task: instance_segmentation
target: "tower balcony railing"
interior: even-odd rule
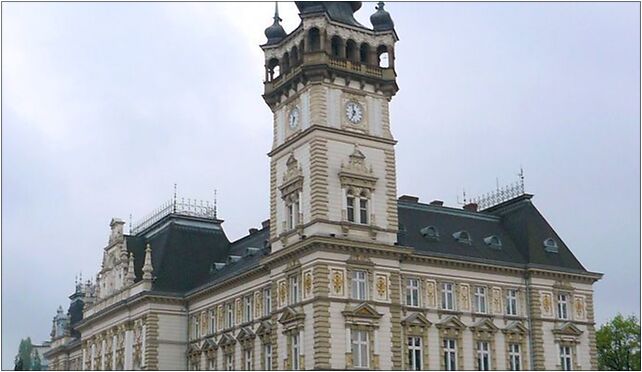
[[[164,203],[137,223],[130,228],[130,234],[137,234],[145,230],[168,215],[173,214],[210,219],[216,219],[217,217],[216,205],[207,201],[181,198],[181,200],[175,198]]]
[[[323,51],[318,51],[314,52],[305,52],[303,59],[300,63],[277,76],[265,82],[265,92],[273,91],[289,80],[289,78],[299,73],[302,67],[306,65],[327,65],[334,69],[357,73],[366,76],[387,80],[394,80],[396,75],[392,67],[387,68],[358,62],[345,58],[331,56]]]

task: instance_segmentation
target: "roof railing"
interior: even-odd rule
[[[163,203],[163,204],[134,225],[130,229],[130,234],[137,234],[145,230],[168,215],[172,214],[211,219],[216,219],[217,215],[216,204],[212,204],[208,201],[181,198],[179,201],[175,196],[173,199]]]
[[[484,210],[525,194],[524,179],[524,172],[520,168],[519,179],[520,180],[502,187],[498,186],[496,190],[481,195],[471,199],[470,202],[478,204],[478,210]]]

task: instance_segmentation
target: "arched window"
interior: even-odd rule
[[[484,242],[489,246],[493,248],[500,249],[502,245],[501,241],[499,237],[495,235],[492,235],[485,238],[484,237]]]
[[[347,39],[345,48],[346,54],[346,58],[352,61],[357,61],[357,49],[356,42],[353,40],[348,40]]]
[[[299,63],[299,57],[298,48],[299,47],[295,46],[291,49],[290,60],[290,66],[293,67],[297,66]]]
[[[438,231],[435,226],[426,226],[420,230],[421,235],[425,237],[426,238],[435,239],[439,237],[439,235]]]
[[[382,68],[388,68],[390,64],[388,48],[384,45],[380,45],[377,49],[378,65]]]
[[[453,236],[455,239],[457,241],[464,244],[471,244],[472,242],[470,235],[467,231],[463,230],[454,233]]]
[[[315,28],[311,28],[308,32],[308,41],[309,51],[316,51],[320,50],[320,34],[319,29]]]
[[[341,54],[342,45],[343,43],[341,38],[337,36],[333,36],[331,39],[331,56],[337,58],[341,58]]]
[[[369,57],[370,49],[369,45],[366,43],[362,43],[360,47],[360,60],[359,58],[360,63],[364,64],[368,64],[369,60],[368,62]]]
[[[545,251],[553,253],[558,253],[559,248],[558,247],[557,243],[553,238],[549,238],[545,240],[543,244],[544,244]]]
[[[268,81],[271,81],[276,78],[280,75],[280,70],[279,61],[277,58],[273,58],[268,61],[267,67],[268,73]]]
[[[283,57],[282,60],[282,67],[283,73],[287,73],[290,69],[290,56],[288,52],[286,52]]]

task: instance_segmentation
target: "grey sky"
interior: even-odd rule
[[[184,197],[211,199],[218,188],[220,213],[229,238],[236,239],[268,217],[268,156],[271,143],[271,113],[262,100],[263,59],[259,45],[265,41],[263,29],[270,24],[274,4],[158,3],[3,3],[2,36],[2,233],[2,368],[12,368],[19,339],[30,335],[37,342],[47,339],[57,305],[67,306],[76,273],[81,271],[86,279],[98,272],[111,216],[140,218],[171,196],[174,181]],[[606,273],[604,279],[594,287],[598,323],[619,312],[639,314],[640,284],[640,132],[639,3],[391,3],[386,6],[394,19],[399,37],[396,62],[400,91],[391,104],[392,128],[397,140],[398,193],[417,195],[423,200],[441,199],[454,207],[463,187],[470,196],[489,191],[497,185],[515,181],[521,164],[525,170],[527,191],[536,195],[533,201],[588,270]],[[282,3],[280,9],[287,32],[299,24],[294,4]],[[375,4],[366,2],[356,17],[367,26]]]

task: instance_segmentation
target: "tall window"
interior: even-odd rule
[[[520,345],[518,344],[513,343],[509,344],[509,358],[510,370],[515,371],[520,371],[521,369],[521,358]]]
[[[298,276],[294,276],[290,277],[290,304],[294,304],[298,302],[299,302],[299,280]]]
[[[558,314],[557,314],[559,319],[568,319],[568,295],[566,294],[559,294],[558,297],[558,304],[557,309]]]
[[[456,356],[457,358],[456,351],[456,340],[452,339],[443,339],[443,350],[444,364],[445,370],[452,371],[457,369]]]
[[[217,369],[216,364],[216,359],[214,358],[210,358],[208,361],[208,370],[215,370]]]
[[[408,337],[408,365],[411,370],[422,370],[422,343],[421,337]]]
[[[246,296],[245,299],[245,308],[244,313],[245,317],[244,322],[248,322],[252,321],[252,316],[253,316],[252,312],[253,304],[253,300],[252,296]]]
[[[210,334],[214,334],[216,331],[216,309],[214,308],[209,311],[210,317]]]
[[[365,192],[361,193],[358,197],[354,195],[350,191],[346,197],[346,205],[347,217],[348,221],[361,224],[368,224],[369,222],[368,216],[369,216],[368,196]]]
[[[562,370],[567,371],[571,371],[572,369],[572,359],[571,350],[570,346],[564,345],[560,345],[560,359]]]
[[[230,328],[234,326],[234,316],[233,305],[232,303],[228,303],[226,306],[226,315],[227,313],[226,322],[226,328]]]
[[[262,347],[264,347],[264,370],[271,370],[272,368],[272,345],[270,344],[266,344]]]
[[[451,283],[442,283],[442,289],[441,293],[442,297],[442,309],[450,310],[454,310],[454,302],[453,289],[454,285]]]
[[[263,316],[269,316],[271,312],[271,289],[267,288],[263,290]]]
[[[291,351],[292,361],[291,365],[293,370],[299,370],[300,368],[300,339],[299,334],[300,333],[296,332],[291,334],[291,341],[292,349]]]
[[[359,300],[366,300],[366,271],[352,271],[352,298]]]
[[[233,355],[232,353],[228,353],[225,357],[226,363],[226,370],[228,371],[232,371],[234,370],[233,361]]]
[[[360,199],[360,223],[363,224],[368,224],[368,202],[367,197],[366,199],[364,194]]]
[[[368,335],[366,331],[360,330],[352,330],[351,334],[352,352],[353,366],[359,368],[368,368]]]
[[[286,206],[287,220],[287,225],[288,229],[292,229],[296,227],[299,223],[300,204],[299,200],[296,200],[296,201],[288,203]]]
[[[506,301],[506,314],[509,315],[517,315],[517,290],[515,289],[509,289],[507,290]]]
[[[419,280],[415,278],[410,278],[407,280],[406,295],[406,305],[413,307],[419,307]]]
[[[480,313],[486,313],[486,289],[483,287],[475,287],[474,292],[474,304],[475,312]]]
[[[245,370],[250,371],[248,370],[252,370],[252,357],[253,357],[251,349],[246,349],[244,354],[245,358]]]
[[[193,318],[194,334],[194,338],[198,339],[199,337],[200,339],[200,323],[199,325],[200,316],[196,316]]]
[[[489,343],[485,341],[477,341],[477,370],[486,371],[490,370],[490,350]]]
[[[355,198],[350,193],[347,197],[346,201],[347,205],[347,218],[349,222],[356,222],[355,219],[355,215],[354,211],[355,205]]]

